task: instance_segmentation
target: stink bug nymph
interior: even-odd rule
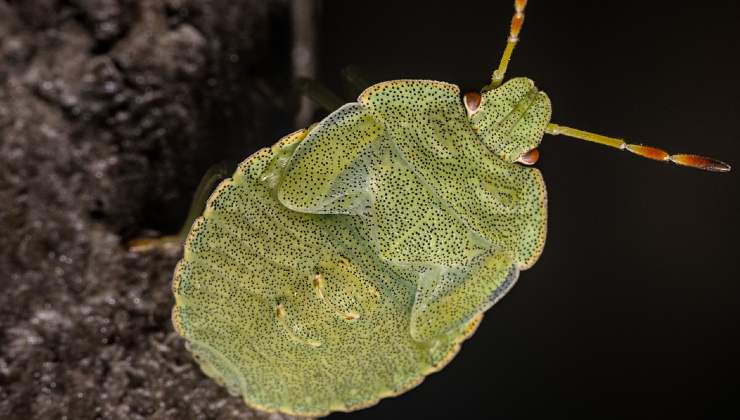
[[[546,191],[540,171],[529,166],[538,161],[538,147],[545,133],[591,141],[651,159],[716,172],[730,171],[729,164],[693,154],[670,154],[659,149],[552,123],[550,99],[527,78],[503,80],[522,27],[526,1],[517,0],[505,50],[489,84],[477,92],[462,94],[456,85],[432,80],[392,80],[368,87],[355,102],[344,105],[310,128],[296,131],[244,160],[230,178],[219,185],[192,226],[174,275],[173,290],[176,301],[172,316],[176,331],[184,337],[204,372],[257,409],[315,416],[367,407],[386,397],[400,394],[420,383],[425,376],[444,367],[481,321],[483,313],[506,294],[521,273],[535,263],[543,249],[546,233]]]

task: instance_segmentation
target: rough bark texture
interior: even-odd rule
[[[240,159],[252,152],[249,143],[272,143],[274,134],[291,128],[285,104],[273,100],[288,87],[290,56],[289,12],[287,2],[205,0],[0,0],[0,331],[0,419],[124,419],[153,418],[192,419],[273,417],[254,412],[202,374],[170,326],[171,272],[178,257],[159,254],[131,254],[124,246],[125,240],[145,229],[174,231],[183,220],[194,187],[204,169],[224,156]]]

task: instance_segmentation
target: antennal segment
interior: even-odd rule
[[[728,172],[732,169],[730,165],[721,161],[712,158],[691,154],[676,154],[672,155],[665,151],[651,146],[632,144],[626,143],[623,139],[610,137],[552,123],[549,123],[544,131],[548,134],[555,135],[560,135],[592,142],[615,148],[621,150],[625,150],[637,155],[654,160],[666,162],[671,162],[675,164],[715,172]]]
[[[515,47],[519,40],[519,34],[523,25],[525,15],[524,12],[527,4],[527,0],[515,0],[515,13],[511,22],[510,31],[506,46],[498,67],[492,74],[491,83],[483,88],[483,91],[491,90],[502,84],[507,68]]]

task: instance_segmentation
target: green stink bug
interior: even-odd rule
[[[472,333],[482,314],[513,285],[520,271],[533,265],[545,242],[545,188],[538,170],[517,164],[533,164],[542,133],[564,134],[595,141],[646,156],[714,170],[730,169],[720,162],[691,155],[674,155],[549,123],[550,102],[528,79],[513,79],[500,86],[523,19],[524,2],[519,2],[504,56],[490,86],[480,95],[465,95],[463,104],[456,86],[434,81],[405,80],[382,83],[365,90],[358,102],[346,105],[309,130],[298,131],[247,159],[230,179],[219,186],[192,230],[172,285],[177,301],[172,317],[179,333],[187,338],[204,371],[259,408],[302,414],[317,414],[363,407],[383,397],[403,392],[449,361],[462,341]]]

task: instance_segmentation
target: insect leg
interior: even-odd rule
[[[172,248],[179,248],[184,241],[194,221],[199,215],[203,213],[206,203],[211,193],[217,184],[222,180],[228,177],[233,171],[232,165],[223,162],[218,164],[211,166],[203,176],[194,194],[189,212],[184,224],[177,234],[173,235],[168,235],[156,238],[138,238],[130,240],[127,244],[128,249],[135,252],[146,252],[155,249],[165,250]]]
[[[367,76],[361,69],[354,65],[350,65],[343,68],[341,71],[345,96],[355,99],[366,89],[372,85]]]
[[[730,165],[716,159],[692,154],[671,154],[661,149],[650,146],[626,143],[623,139],[610,137],[594,133],[555,124],[549,123],[546,128],[545,133],[553,135],[563,135],[569,137],[601,144],[621,150],[625,150],[637,155],[650,159],[666,162],[671,162],[675,164],[715,172],[727,172],[731,169]]]
[[[297,89],[302,93],[327,111],[332,112],[340,107],[346,102],[333,92],[320,83],[312,79],[304,78],[299,78],[296,82]]]
[[[506,46],[497,69],[492,74],[491,83],[483,88],[483,91],[491,90],[499,86],[503,81],[507,68],[515,47],[519,40],[519,36],[524,20],[524,11],[528,0],[515,0],[515,13],[511,21],[510,32],[508,37]]]

